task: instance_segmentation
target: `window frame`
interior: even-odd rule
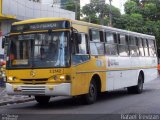
[[[104,31],[105,37],[104,35],[105,41],[105,55],[110,56],[119,56],[118,42],[118,36],[116,31],[112,31],[106,30]],[[106,49],[106,45],[115,45],[116,47],[117,54],[115,55],[111,54],[107,54]],[[113,35],[113,39],[114,43],[107,43],[107,33],[112,34]],[[115,34],[115,38],[114,36]]]
[[[126,39],[127,35],[128,36],[128,32],[127,34],[122,32],[118,32],[120,33],[117,33],[118,41],[118,45],[119,56],[122,57],[130,57],[130,52],[128,43],[128,39],[127,41],[128,38]],[[119,47],[120,48],[119,46],[126,46],[128,51],[127,55],[126,56],[124,55],[119,55],[121,54],[120,51]],[[125,40],[126,44],[121,44],[121,37],[119,36],[123,35],[125,38]]]
[[[154,49],[154,53],[155,51],[154,55],[152,55],[150,54],[150,57],[157,57],[157,53],[156,50],[157,52],[156,45],[156,40],[154,39],[148,39],[148,43],[149,53],[150,53],[150,49]],[[151,46],[150,48],[149,41],[152,41],[153,45],[153,47]]]
[[[138,38],[136,36],[132,35],[128,35],[129,40],[128,38],[128,44],[130,57],[138,57],[140,56],[140,53],[138,45]],[[131,47],[135,47],[137,52],[137,55],[135,56],[132,54],[131,53]],[[134,40],[134,44],[132,44],[132,40]]]
[[[90,38],[89,43],[89,47],[90,51],[89,51],[91,56],[104,56],[106,52],[105,49],[105,44],[104,31],[103,29],[89,28],[89,34]],[[103,54],[92,54],[91,47],[91,43],[99,44],[97,43],[102,44],[103,44]],[[92,30],[97,30],[99,33],[99,40],[100,38],[99,42],[97,41],[93,41]],[[101,37],[101,35],[102,35],[102,36]],[[96,48],[97,48],[97,47],[96,46]]]
[[[144,49],[144,52],[145,54],[144,54],[145,56],[144,57],[150,57],[150,54],[149,53],[148,39],[147,38],[142,38],[142,41],[143,41],[142,45],[143,44],[143,49]],[[147,48],[148,56],[146,56],[146,50],[145,49]],[[144,44],[144,41],[145,41],[145,44]],[[147,44],[145,45],[145,44]]]

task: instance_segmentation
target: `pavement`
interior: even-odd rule
[[[2,78],[6,76],[3,76],[4,72],[3,74],[3,69],[0,65],[0,106],[11,104],[20,103],[31,101],[35,100],[33,99],[35,98],[21,95],[8,95],[6,91],[5,86],[4,78]]]
[[[21,95],[8,95],[6,91],[5,86],[0,86],[0,106],[11,104],[21,103],[26,102],[33,101],[34,99],[35,98]]]

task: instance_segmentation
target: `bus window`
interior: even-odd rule
[[[106,37],[105,35],[106,39],[106,42],[109,44],[113,44],[114,42],[114,37],[112,33],[106,33]]]
[[[79,34],[81,35],[81,41],[82,41],[80,45],[79,43],[79,54],[87,54],[87,44],[86,37],[84,33]]]
[[[100,34],[99,30],[91,30],[90,34],[92,35],[90,35],[92,39],[91,40],[91,41],[96,42],[100,42],[101,41],[100,38]]]
[[[85,62],[85,61],[89,60],[88,44],[87,35],[84,33],[79,33],[81,36],[81,44],[78,44],[78,53],[77,54],[73,54],[72,57],[72,64],[74,65]]]
[[[145,56],[144,53],[143,43],[142,45],[143,41],[142,40],[144,39],[139,38],[138,43],[139,50],[140,54],[140,56]]]
[[[103,31],[100,31],[100,41],[103,42],[104,42],[104,35]]]
[[[126,36],[124,34],[120,34],[119,37],[119,48],[118,46],[119,50],[119,55],[122,56],[128,56],[129,54],[128,46]]]
[[[90,48],[91,55],[104,55],[104,42],[102,41],[104,41],[102,36],[104,36],[102,34],[104,33],[102,31],[94,30],[90,30],[90,35],[91,33],[90,37],[91,35]],[[101,34],[101,38],[100,36]]]
[[[156,50],[155,49],[154,40],[148,40],[148,43],[150,56],[156,56]]]
[[[143,45],[145,53],[145,56],[149,56],[148,44],[148,40],[147,39],[143,39]]]
[[[100,43],[92,42],[90,44],[90,49],[91,55],[104,55],[104,43]]]
[[[105,46],[106,50],[106,54],[109,55],[118,55],[117,44],[116,40],[117,42],[116,38],[116,34],[114,33],[108,32],[105,34],[106,42]]]
[[[136,44],[136,38],[132,36],[128,37],[131,38],[129,40],[129,44],[130,56],[135,57],[139,55],[138,50],[138,46]]]

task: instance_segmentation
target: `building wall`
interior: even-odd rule
[[[2,31],[2,35],[0,36],[0,55],[2,55],[4,53],[4,49],[3,50],[1,46],[2,46],[2,42],[1,41],[2,41],[2,38],[4,35],[7,35],[10,32],[11,26],[12,23],[15,22],[15,20],[5,20],[5,21],[2,21],[0,22],[1,25],[0,25],[0,29]],[[3,36],[2,36],[3,35]]]
[[[12,15],[16,16],[16,19],[20,20],[24,20],[28,19],[44,17],[63,17],[73,19],[75,19],[75,13],[73,12],[61,9],[58,7],[54,7],[56,6],[51,7],[51,5],[47,4],[43,4],[35,2],[34,2],[27,0],[3,0],[2,7],[3,7],[2,12],[5,15]]]
[[[43,4],[45,0],[41,0],[38,2],[37,2],[34,0],[0,0],[0,33],[1,33],[2,31],[2,35],[1,34],[0,35],[0,56],[4,54],[4,51],[1,46],[2,42],[2,36],[3,35],[5,35],[8,33],[9,33],[11,26],[12,23],[16,21],[30,19],[36,18],[49,17],[61,17],[66,18],[75,19],[75,13],[67,10],[61,9],[60,8],[60,7],[53,5],[53,6],[50,4]],[[8,15],[14,16],[17,18],[13,19],[7,18]],[[59,0],[54,0],[57,1],[61,1]],[[2,6],[1,8],[1,4],[2,2]],[[4,17],[5,15],[5,19],[4,19],[3,15]],[[60,4],[60,2],[57,3]],[[1,16],[2,14],[3,16]],[[52,1],[53,3],[53,0]]]

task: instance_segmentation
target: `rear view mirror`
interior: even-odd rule
[[[81,34],[78,34],[77,44],[81,44],[82,42],[82,38]]]
[[[2,48],[6,47],[5,46],[6,38],[2,38]]]

